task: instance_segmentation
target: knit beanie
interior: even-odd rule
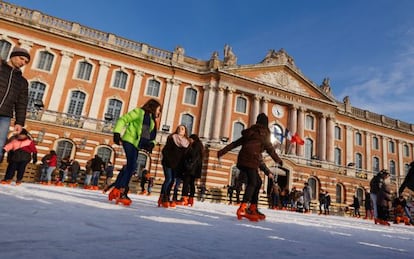
[[[10,58],[17,56],[22,56],[28,58],[29,62],[30,61],[30,57],[31,58],[29,53],[26,49],[18,47],[14,47],[10,55]]]
[[[266,127],[268,127],[269,122],[268,119],[267,115],[263,113],[260,113],[257,117],[256,124],[258,124],[262,125]]]

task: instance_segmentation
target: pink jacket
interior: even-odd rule
[[[21,149],[26,152],[31,153],[37,153],[37,150],[34,141],[28,138],[27,139],[21,140],[15,139],[10,142],[4,146],[4,150],[7,152],[11,150],[15,151],[16,150]]]

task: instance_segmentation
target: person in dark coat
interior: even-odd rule
[[[204,147],[200,139],[196,134],[192,134],[189,138],[191,143],[185,154],[185,155],[182,161],[180,170],[181,170],[183,175],[182,200],[179,204],[186,206],[193,206],[194,202],[195,190],[195,180],[201,178],[202,172],[203,157]]]
[[[354,215],[352,216],[357,217],[359,218],[360,216],[360,203],[358,197],[355,195],[354,194],[353,200],[353,204],[351,205],[354,209]]]
[[[257,210],[258,198],[262,182],[259,173],[259,168],[263,159],[262,154],[265,150],[278,165],[283,167],[283,162],[277,154],[270,140],[270,132],[268,124],[268,118],[263,112],[257,116],[256,124],[242,131],[241,137],[218,151],[217,156],[219,158],[231,150],[241,145],[237,160],[237,166],[239,170],[246,173],[247,179],[246,189],[243,196],[243,200],[237,212],[238,219],[242,219],[244,217],[252,221],[257,221],[265,218],[264,215]],[[250,204],[249,208],[246,207]]]
[[[406,187],[407,188],[414,192],[414,161],[410,163],[410,168],[404,180],[399,189],[398,194],[401,195]]]
[[[386,179],[389,175],[389,173],[385,171],[386,172],[381,173],[382,177],[380,180],[379,189],[377,196],[377,198],[378,218],[374,219],[375,224],[380,223],[378,224],[385,225],[391,225],[388,223],[389,213],[389,204],[391,200],[391,191],[388,185],[385,181]]]
[[[174,133],[170,134],[167,139],[166,143],[162,151],[162,163],[164,174],[165,179],[163,184],[162,184],[160,196],[158,202],[158,206],[162,206],[165,208],[171,207],[175,207],[175,202],[170,201],[170,193],[175,179],[177,174],[177,170],[184,155],[186,151],[189,146],[190,142],[188,138],[187,128],[183,125],[179,125],[176,129]]]
[[[364,200],[365,214],[366,212],[364,219],[372,219],[373,217],[373,209],[372,202],[370,197],[370,193],[369,192],[365,192],[365,202]]]

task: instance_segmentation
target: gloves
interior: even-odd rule
[[[37,159],[37,153],[33,153],[32,156],[32,160],[33,164],[36,164],[38,160]]]
[[[113,138],[113,140],[115,144],[120,145],[121,141],[121,138],[120,133],[114,133]]]

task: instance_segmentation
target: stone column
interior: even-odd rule
[[[352,162],[353,163],[355,163],[354,144],[354,134],[353,127],[348,125],[345,126],[346,132],[346,165],[347,165]]]
[[[321,114],[319,117],[319,134],[318,139],[319,137],[318,146],[318,156],[319,160],[324,161],[326,160],[326,137],[327,139],[326,126],[327,122],[326,121],[326,116],[325,114]]]
[[[229,87],[227,90],[226,99],[224,110],[223,126],[220,138],[222,137],[226,137],[230,139],[230,129],[231,117],[233,106],[233,97],[234,89]]]
[[[179,90],[179,86],[181,82],[178,80],[172,79],[168,79],[167,82],[166,92],[163,106],[163,110],[161,118],[161,129],[163,125],[168,125],[170,128],[170,132],[172,132],[176,129],[171,128],[175,125],[174,124],[176,111],[177,101]]]
[[[129,103],[128,107],[128,111],[130,111],[137,107],[138,107],[138,100],[140,96],[141,87],[142,81],[142,79],[145,73],[141,71],[138,70],[134,70],[134,76],[132,88],[131,90]]]
[[[216,82],[210,82],[210,84],[203,87],[204,92],[203,96],[203,100],[200,126],[200,130],[199,135],[201,138],[210,139],[212,119],[213,118],[214,106],[214,90]]]
[[[291,133],[294,134],[298,132],[297,128],[298,112],[297,106],[293,105],[292,105],[289,110],[289,120],[288,128]],[[293,144],[295,145],[291,145],[289,152],[291,154],[296,154],[298,144]],[[304,136],[300,136],[301,138]]]
[[[216,94],[215,111],[214,121],[212,127],[213,125],[213,133],[212,140],[218,142],[220,138],[220,131],[223,115],[223,105],[224,93],[224,89],[222,86],[218,86],[216,90]]]
[[[263,97],[263,100],[261,105],[261,109],[260,113],[264,113],[268,116],[269,116],[268,111],[268,107],[270,100],[269,98]],[[256,118],[255,119],[256,121]]]
[[[326,151],[327,153],[326,160],[333,163],[335,158],[334,157],[334,140],[335,124],[335,120],[333,116],[331,114],[327,119],[327,126],[326,145]]]
[[[254,95],[253,99],[252,110],[250,118],[250,125],[252,125],[256,123],[256,120],[259,113],[260,108],[260,104],[261,96],[257,95]]]
[[[299,107],[298,113],[297,128],[298,135],[304,140],[306,145],[306,140],[304,134],[305,116],[305,110],[303,107]],[[297,148],[297,155],[301,157],[305,156],[304,155],[305,145],[298,145]]]
[[[88,117],[93,118],[98,118],[98,113],[101,109],[101,105],[103,101],[102,99],[105,88],[106,79],[108,74],[109,69],[111,65],[110,63],[102,61],[100,61],[99,64],[100,65],[98,73],[97,80],[92,97],[91,107],[89,112]]]
[[[388,169],[388,154],[387,156],[388,150],[388,138],[384,136],[382,136],[382,159],[382,168],[379,168],[380,170],[384,169]]]
[[[365,131],[365,140],[366,146],[365,144],[366,158],[366,170],[368,171],[372,171],[372,157],[371,152],[372,146],[371,141],[372,137],[370,132]]]
[[[50,101],[48,107],[45,107],[45,109],[53,111],[58,111],[59,105],[62,102],[61,97],[65,88],[66,80],[67,79],[69,70],[70,64],[74,55],[72,52],[62,51],[61,53],[62,57],[61,62],[58,67],[59,67],[59,69],[56,76],[56,81],[54,85],[53,90],[51,94]],[[64,99],[63,102],[65,101]]]

